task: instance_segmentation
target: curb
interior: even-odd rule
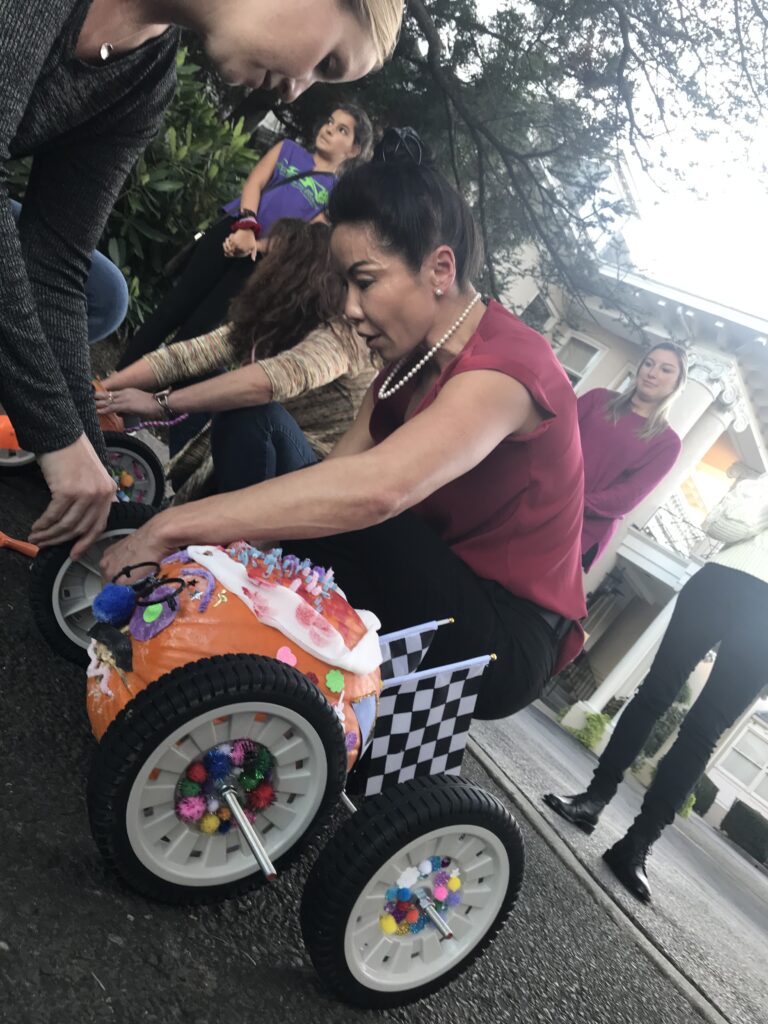
[[[491,752],[470,735],[467,749],[493,781],[502,789],[529,824],[573,873],[592,898],[608,915],[616,923],[630,933],[635,942],[660,971],[709,1024],[733,1024],[702,989],[693,981],[667,956],[649,933],[626,913],[613,899],[608,892],[584,866],[570,848],[526,794],[496,763]]]

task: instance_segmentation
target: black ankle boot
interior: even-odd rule
[[[587,834],[591,834],[598,822],[599,816],[606,804],[607,800],[597,798],[588,792],[576,795],[560,797],[550,792],[543,797],[544,802],[561,816],[575,825]]]
[[[647,903],[651,902],[651,892],[646,872],[646,861],[656,836],[629,831],[626,835],[603,854],[603,858],[622,885],[641,901]]]

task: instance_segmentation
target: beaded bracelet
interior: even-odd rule
[[[134,433],[142,429],[150,427],[172,427],[184,421],[188,418],[189,414],[186,413],[169,420],[150,420],[142,421],[133,426],[124,428],[126,433]]]

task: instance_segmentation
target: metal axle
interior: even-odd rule
[[[277,873],[257,833],[246,816],[241,806],[235,789],[231,786],[227,786],[221,791],[221,795],[236,821],[264,876],[267,881],[276,881]]]
[[[453,934],[452,930],[436,909],[433,902],[424,889],[417,889],[416,894],[417,900],[421,909],[423,909],[429,919],[439,932],[443,939],[453,939]]]

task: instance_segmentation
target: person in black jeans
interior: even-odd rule
[[[685,718],[674,745],[662,761],[644,799],[640,813],[624,837],[602,855],[615,875],[639,900],[650,901],[650,891],[645,868],[647,855],[665,827],[670,824],[704,771],[719,737],[758,696],[768,679],[768,528],[727,548],[690,579],[681,590],[671,620],[648,675],[623,713],[584,793],[563,797],[548,793],[543,800],[560,815],[587,833],[593,832],[602,811],[615,794],[624,773],[642,749],[656,721],[671,706],[693,669],[714,645],[719,644],[718,656],[706,685]],[[749,513],[758,514],[754,504]]]

